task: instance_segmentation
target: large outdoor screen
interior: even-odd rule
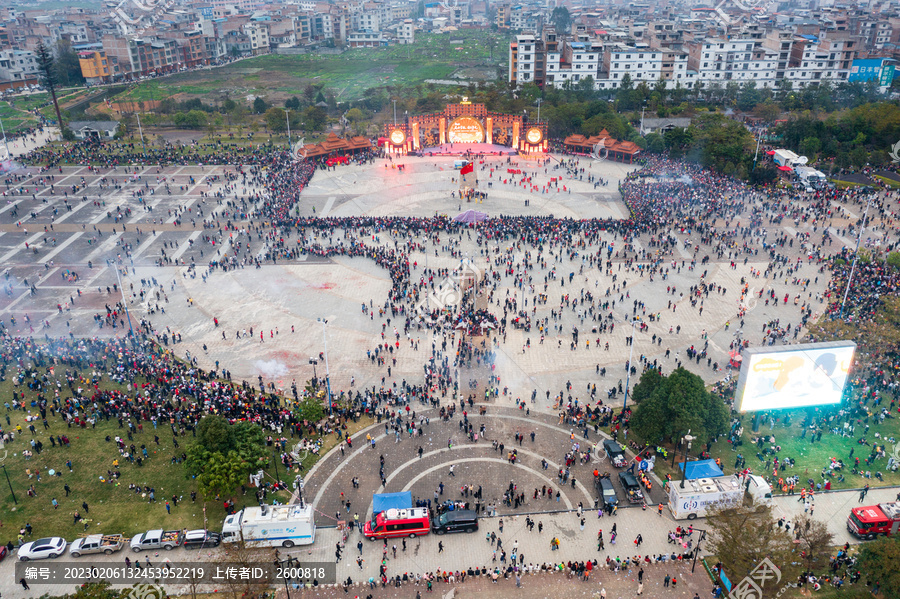
[[[736,392],[736,400],[740,412],[793,408],[840,403],[843,390],[846,383],[856,347],[854,342],[840,342],[814,343],[777,348],[758,348],[745,351]]]

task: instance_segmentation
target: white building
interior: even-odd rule
[[[413,19],[405,19],[398,27],[397,34],[399,43],[404,44],[412,44],[415,40],[415,25]]]
[[[19,81],[31,79],[38,76],[38,68],[35,54],[31,51],[13,50],[2,50],[0,53],[0,81]]]
[[[249,36],[250,40],[251,50],[254,55],[267,53],[270,48],[268,26],[263,23],[251,23],[243,26],[243,31]]]
[[[705,84],[716,83],[725,84],[730,81],[735,81],[741,85],[753,80],[759,88],[774,87],[776,69],[778,62],[778,53],[762,46],[762,40],[748,39],[720,40],[709,40],[691,45],[689,67],[696,70],[698,79]]]

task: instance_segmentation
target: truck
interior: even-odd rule
[[[281,547],[288,548],[298,545],[314,544],[316,528],[312,506],[301,504],[290,504],[288,505],[262,505],[255,507],[249,507],[227,517],[223,524],[221,539],[224,543],[244,542],[248,547]]]
[[[167,531],[159,529],[150,531],[138,535],[132,538],[130,542],[131,550],[136,553],[146,550],[162,549],[167,551],[171,550],[180,545],[183,540],[184,534],[184,530],[171,530]]]
[[[626,497],[630,503],[643,503],[644,497],[640,487],[640,485],[636,477],[628,472],[620,472],[618,475],[623,488],[625,492]]]
[[[627,462],[625,453],[620,445],[615,441],[607,439],[603,441],[603,447],[612,465],[616,468],[621,468],[625,467]]]
[[[69,552],[72,557],[78,557],[82,555],[101,553],[108,555],[121,550],[124,546],[126,539],[123,534],[107,535],[95,534],[80,538],[72,542],[70,546]]]
[[[900,501],[890,503],[883,503],[871,506],[852,508],[847,521],[847,529],[855,538],[870,540],[875,538],[879,535],[891,536],[897,534],[900,529]]]
[[[675,520],[687,519],[691,520],[705,516],[712,508],[732,507],[742,503],[745,499],[758,504],[773,505],[771,486],[759,476],[749,475],[743,478],[737,475],[710,478],[703,478],[683,481],[684,487],[681,482],[671,481],[666,484],[666,491],[668,495],[668,507]]]
[[[364,524],[363,535],[372,541],[382,539],[405,536],[412,537],[429,534],[431,527],[429,511],[427,508],[396,509],[392,508],[378,514]]]

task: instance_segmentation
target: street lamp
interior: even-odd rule
[[[314,386],[317,386],[317,381],[316,366],[318,362],[318,360],[310,356],[309,361],[309,365],[313,365],[314,371],[314,375],[313,382]]]
[[[632,318],[632,325],[631,346],[626,377],[625,397],[623,403],[622,414],[624,414],[626,409],[629,390],[630,376],[632,367],[634,344],[635,326],[640,319],[637,315]]]
[[[332,402],[332,398],[330,388],[330,377],[327,346],[326,325],[328,321],[326,319],[318,318],[317,320],[322,324],[323,328],[324,353],[326,369],[326,389],[329,408],[329,413],[333,413]]]
[[[17,504],[17,500],[14,492],[9,477],[5,464],[2,464],[2,467],[12,495],[13,501],[14,499],[14,504]]]
[[[705,540],[706,530],[700,529],[694,528],[701,533],[697,541],[697,544],[695,548],[693,557],[692,566],[691,572],[693,573],[696,565],[697,559],[699,555],[701,548],[700,546],[701,542]]]
[[[859,254],[859,248],[861,240],[866,224],[868,211],[871,204],[872,194],[869,194],[865,211],[862,220],[856,244],[852,265],[841,304],[840,317],[842,320],[845,305],[852,282]]]
[[[680,485],[680,489],[684,489],[685,485],[684,485],[686,478],[687,455],[689,450],[690,450],[692,441],[696,438],[690,435],[690,428],[688,433],[682,437],[682,443],[684,446],[683,475]]]
[[[291,136],[289,116],[290,109],[286,108],[282,108],[285,112],[286,116],[286,120],[288,137],[288,148],[292,147],[291,146]]]

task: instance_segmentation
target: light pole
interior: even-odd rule
[[[14,504],[17,504],[17,500],[11,484],[7,470],[5,464],[3,464],[2,467],[12,495],[13,501],[14,499]]]
[[[315,387],[317,387],[318,381],[317,382],[316,366],[318,362],[318,360],[310,356],[309,360],[309,364],[313,366],[314,370],[314,374],[313,381]]]
[[[687,434],[682,437],[682,443],[684,446],[683,474],[680,486],[681,489],[684,489],[684,485],[686,478],[687,455],[689,450],[690,450],[692,441],[696,438],[690,435],[690,428]]]
[[[8,146],[8,142],[5,134],[5,130],[3,127],[2,120],[0,120],[0,132],[3,136],[3,141],[6,152],[7,160],[11,160],[12,158],[11,153]]]
[[[118,265],[116,262],[115,269],[118,283],[122,299],[123,306],[127,317],[132,338],[132,342],[136,344],[137,340],[134,333],[129,311],[119,271]]]
[[[282,108],[285,112],[286,116],[286,120],[288,136],[288,148],[292,147],[291,146],[291,135],[290,126],[289,115],[290,109],[286,108]]]
[[[139,127],[139,132],[141,140],[142,148],[142,153],[145,159],[146,157],[146,151],[143,133],[142,132],[142,128],[140,120],[140,113],[135,113],[137,118],[137,122]]]
[[[632,366],[633,356],[635,327],[640,318],[635,315],[632,319],[632,336],[631,334],[630,352],[626,376],[625,396],[623,403],[622,414],[624,414],[626,409],[630,383],[630,375]]]
[[[538,98],[536,102],[538,106],[538,117],[537,119],[539,123],[540,121],[540,111],[543,100],[542,98]]]
[[[856,244],[853,261],[841,305],[840,318],[843,318],[844,308],[852,282],[858,258],[858,252],[861,240],[861,238],[865,228],[867,216],[871,202],[872,195],[869,194],[865,211],[862,220]]]
[[[332,402],[332,398],[330,388],[330,376],[328,358],[326,328],[327,320],[321,318],[317,319],[323,325],[323,331],[324,353],[326,369],[326,389],[329,408],[329,414],[333,413]]]
[[[693,528],[701,533],[697,541],[697,546],[695,547],[693,559],[691,572],[693,573],[696,565],[697,559],[699,555],[701,548],[700,546],[701,542],[705,540],[706,530]]]
[[[396,112],[396,99],[392,100],[393,104],[393,124],[396,125],[397,121]]]

